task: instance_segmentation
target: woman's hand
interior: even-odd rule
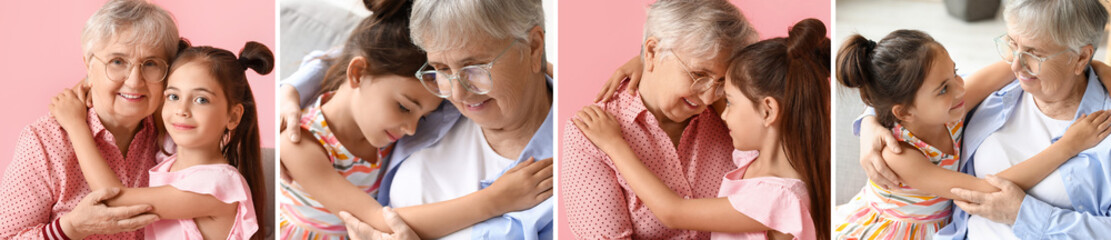
[[[488,188],[494,192],[494,198],[491,200],[499,202],[493,206],[500,208],[498,212],[503,213],[523,210],[528,209],[544,201],[553,195],[553,158],[536,161],[532,158],[521,162],[516,166],[507,171],[501,176]]]
[[[1079,152],[1085,149],[1092,148],[1108,136],[1111,131],[1111,112],[1108,110],[1101,110],[1088,115],[1083,115],[1079,118],[1069,127],[1064,135],[1060,140],[1066,142],[1065,146],[1075,147],[1072,152]]]
[[[618,90],[622,81],[626,78],[630,80],[626,88],[627,92],[631,94],[637,91],[643,70],[643,65],[638,54],[616,70],[608,81],[604,84],[602,89],[596,97],[595,102],[607,102]]]
[[[613,154],[613,151],[623,144],[627,145],[621,134],[621,129],[615,117],[601,109],[600,107],[592,105],[584,108],[577,113],[577,118],[572,119],[573,123],[580,129],[586,137],[603,151],[609,154]]]
[[[301,107],[299,101],[300,96],[297,90],[291,85],[284,85],[280,87],[279,94],[281,110],[280,111],[280,132],[284,132],[289,129],[289,137],[292,142],[297,143],[300,139],[300,131],[297,129],[300,122]]]
[[[901,153],[901,148],[889,129],[885,128],[876,121],[874,117],[866,117],[861,121],[860,140],[860,163],[869,179],[881,187],[887,189],[892,189],[903,181],[892,171],[883,158],[882,151],[886,148],[895,153]]]
[[[298,143],[300,139],[301,132],[299,127],[301,108],[299,100],[300,97],[298,91],[291,85],[284,85],[280,87],[279,94],[281,110],[280,111],[280,129],[279,133],[288,135],[291,142]],[[283,164],[279,163],[280,169],[280,178],[292,182],[292,177],[288,175],[288,171]]]
[[[66,89],[54,97],[49,105],[50,112],[58,123],[68,132],[75,132],[81,129],[88,129],[88,123],[86,122],[88,110],[86,101],[88,89],[83,85],[78,85],[71,89]]]
[[[339,216],[345,224],[348,235],[353,240],[415,240],[419,239],[418,235],[410,228],[398,214],[389,207],[384,207],[382,210],[383,217],[393,233],[389,234],[379,231],[368,224],[359,220],[349,213],[345,211],[339,212]]]

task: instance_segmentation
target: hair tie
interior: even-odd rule
[[[865,49],[867,53],[869,53],[870,56],[871,54],[874,50],[877,45],[877,42],[874,41],[869,39],[866,39]]]

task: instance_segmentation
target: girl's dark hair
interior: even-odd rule
[[[874,108],[878,122],[885,127],[892,128],[897,120],[892,111],[893,106],[898,105],[910,106],[914,104],[914,98],[923,83],[937,53],[934,49],[944,51],[940,44],[927,34],[916,30],[897,30],[884,37],[878,44],[857,34],[850,37],[839,51],[837,59],[837,80],[846,87],[859,89],[860,95],[864,103]]]
[[[348,38],[343,47],[343,52],[338,58],[329,59],[333,64],[326,73],[320,91],[316,95],[335,90],[345,82],[349,63],[354,57],[362,57],[367,58],[368,76],[394,75],[412,77],[427,60],[425,53],[411,41],[409,27],[409,18],[412,6],[412,0],[364,0],[364,5],[373,13],[361,21]]]
[[[180,52],[170,69],[171,73],[177,68],[193,61],[198,61],[204,65],[224,90],[224,95],[228,100],[228,108],[237,104],[242,104],[243,112],[238,126],[231,131],[225,130],[224,144],[221,148],[222,155],[230,165],[235,166],[249,185],[260,228],[251,239],[261,239],[271,231],[267,220],[263,217],[268,207],[261,154],[257,107],[245,71],[249,69],[263,75],[270,73],[274,66],[274,55],[265,45],[252,41],[245,44],[238,57],[230,51],[208,46],[190,47]]]
[[[826,34],[826,29],[822,22],[816,19],[804,19],[790,28],[788,37],[764,40],[748,46],[732,60],[728,73],[731,82],[755,104],[765,97],[772,97],[778,101],[782,109],[776,117],[782,120],[777,129],[781,134],[780,144],[784,147],[787,159],[806,185],[810,199],[809,209],[815,225],[818,239],[828,239],[830,226],[829,219],[830,209],[828,202],[830,195],[830,86],[829,77],[830,41]]]

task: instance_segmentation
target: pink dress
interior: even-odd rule
[[[149,183],[151,187],[169,185],[179,190],[210,195],[226,203],[238,203],[236,217],[227,239],[248,239],[258,230],[259,226],[251,196],[251,192],[245,179],[241,176],[236,168],[227,164],[217,164],[199,165],[176,171],[169,171],[176,159],[176,154],[157,165],[149,171],[150,177]],[[145,239],[203,239],[201,234],[193,219],[167,219],[155,222],[147,227],[145,233]]]
[[[748,167],[758,155],[755,151],[733,151],[733,160],[739,168],[728,173],[724,177],[717,197],[727,197],[735,210],[779,232],[790,234],[797,239],[816,239],[816,231],[809,208],[810,200],[805,183],[798,179],[769,177],[761,177],[746,179],[742,179]],[[738,233],[719,233],[715,232],[711,234],[711,239],[766,239],[766,232]]]

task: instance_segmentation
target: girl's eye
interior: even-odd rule
[[[172,101],[177,101],[179,98],[180,97],[176,94],[172,93],[168,94],[167,93],[166,99]]]
[[[398,106],[401,112],[407,113],[411,111],[411,110],[407,108],[403,105],[400,103],[398,103]]]
[[[205,104],[209,103],[209,100],[207,98],[201,97],[199,97],[194,99],[194,102],[200,104]]]
[[[943,86],[941,90],[940,91],[939,95],[943,95],[947,93],[948,89],[948,84],[944,86]]]

